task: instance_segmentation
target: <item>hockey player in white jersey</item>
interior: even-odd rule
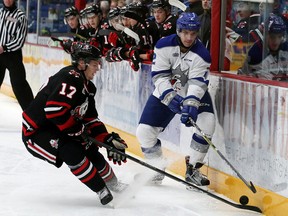
[[[166,127],[176,114],[180,114],[182,123],[188,127],[192,127],[191,119],[208,135],[212,137],[215,126],[215,118],[211,98],[208,92],[209,77],[211,60],[209,52],[197,37],[200,26],[196,13],[184,12],[179,17],[176,24],[177,34],[173,34],[159,40],[155,47],[151,74],[155,89],[149,98],[145,106],[137,128],[136,135],[141,145],[142,151],[147,161],[164,160],[162,155],[161,142],[157,137]],[[187,153],[186,162],[187,168],[185,176],[186,180],[199,186],[210,185],[210,180],[198,170],[203,166],[204,158],[209,148],[209,144],[204,140],[200,134],[196,131],[191,138],[190,149]],[[152,181],[162,181],[165,176],[158,174]]]

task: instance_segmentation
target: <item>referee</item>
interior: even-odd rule
[[[18,9],[16,5],[16,0],[3,0],[3,8],[0,9],[0,88],[2,84],[5,74],[6,68],[9,72],[11,85],[14,93],[23,111],[33,99],[33,94],[31,89],[26,79],[26,73],[23,62],[22,50],[27,34],[27,21],[24,12]]]

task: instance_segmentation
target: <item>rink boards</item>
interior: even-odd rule
[[[212,183],[210,188],[238,202],[240,196],[244,194],[248,196],[250,200],[249,204],[258,206],[268,215],[284,215],[288,208],[287,198],[288,194],[287,186],[288,166],[288,102],[287,97],[288,89],[284,87],[254,82],[249,82],[216,74],[211,74],[209,90],[213,99],[217,116],[217,127],[212,141],[217,147],[246,179],[253,182],[257,188],[258,192],[254,194],[239,180],[231,170],[211,148],[205,162],[211,168],[205,167],[201,171],[206,172]],[[141,155],[139,144],[134,136],[136,127],[144,105],[153,88],[151,81],[149,65],[142,65],[141,71],[133,72],[127,62],[107,63],[104,59],[102,70],[97,75],[94,81],[97,87],[97,93],[96,104],[102,121],[111,126],[109,130],[118,130],[125,139],[129,145],[129,151]],[[25,65],[27,72],[27,78],[35,93],[48,77],[70,62],[70,57],[60,49],[26,44],[23,51]],[[177,115],[162,136],[166,156],[175,160],[168,169],[178,175],[184,175],[184,156],[190,142],[191,132],[181,125]],[[6,86],[0,89],[9,94],[11,89],[8,75],[5,79]]]

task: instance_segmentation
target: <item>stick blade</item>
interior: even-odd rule
[[[253,193],[256,193],[257,191],[253,183],[250,181],[250,188]]]
[[[183,11],[186,11],[187,8],[185,4],[178,0],[169,0],[169,4],[173,6],[178,8]]]

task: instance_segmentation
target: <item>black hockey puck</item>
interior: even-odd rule
[[[242,195],[239,200],[239,202],[243,205],[247,205],[249,201],[249,198],[247,196],[243,195]]]

